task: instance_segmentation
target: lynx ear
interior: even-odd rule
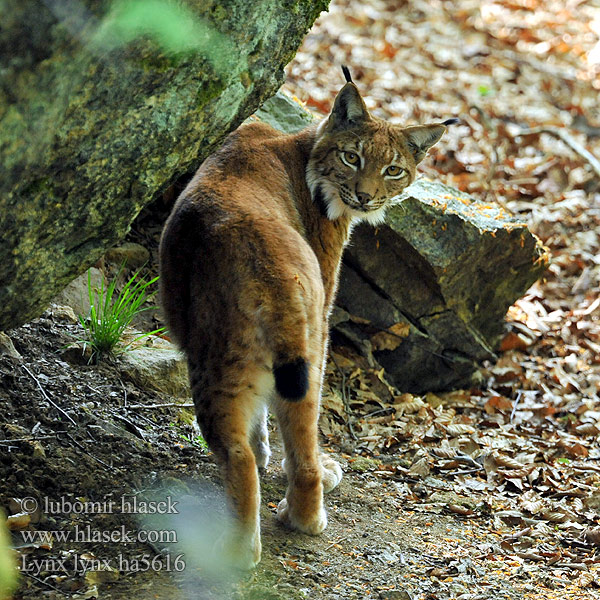
[[[419,163],[425,156],[430,147],[439,141],[446,129],[445,125],[440,123],[428,125],[410,127],[403,129],[409,148],[415,160],[415,163]]]
[[[369,114],[366,106],[355,84],[351,82],[347,82],[337,95],[335,99],[333,108],[329,116],[327,127],[330,131],[352,127],[368,120],[371,118]]]

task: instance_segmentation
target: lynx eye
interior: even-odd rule
[[[358,154],[354,152],[348,151],[343,151],[341,155],[343,162],[350,166],[357,166],[360,162],[360,158]]]
[[[391,165],[386,168],[386,169],[384,173],[385,176],[394,177],[398,177],[406,172],[406,170],[396,165]]]

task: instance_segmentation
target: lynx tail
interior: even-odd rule
[[[273,370],[277,392],[285,399],[291,401],[300,401],[305,397],[309,387],[308,374],[308,364],[305,359],[300,358],[293,361],[275,365]]]

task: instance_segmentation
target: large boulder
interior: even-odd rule
[[[482,360],[493,358],[504,330],[504,317],[510,305],[523,294],[544,272],[549,262],[549,253],[529,229],[497,205],[487,204],[445,185],[420,179],[410,186],[401,201],[389,211],[385,224],[376,228],[366,224],[357,226],[345,254],[336,308],[331,319],[332,328],[365,355],[374,367],[384,366],[388,377],[403,391],[418,393],[467,385]],[[288,134],[303,127],[312,120],[310,114],[290,99],[279,94],[264,104],[256,116]]]
[[[328,0],[190,0],[174,3],[155,0],[52,2],[37,0],[2,0],[0,39],[0,163],[4,166],[0,183],[0,282],[0,330],[15,327],[38,315],[56,294],[123,237],[141,208],[183,174],[194,169],[221,140],[281,85],[284,68],[318,14],[327,7]]]
[[[496,205],[487,204],[447,186],[421,179],[411,185],[401,202],[389,211],[385,225],[375,228],[364,225],[357,226],[345,255],[337,304],[344,312],[336,315],[336,327],[372,359],[380,364],[397,387],[404,391],[418,393],[467,385],[480,361],[493,358],[504,331],[504,317],[510,305],[523,294],[544,272],[549,262],[549,253],[528,228]]]

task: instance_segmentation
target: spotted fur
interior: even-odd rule
[[[324,198],[328,217],[333,220],[343,216],[359,220],[365,220],[374,225],[383,222],[387,208],[415,178],[416,166],[424,157],[428,149],[440,139],[447,125],[455,120],[425,126],[401,127],[373,117],[369,113],[355,85],[347,74],[348,81],[336,98],[332,112],[318,127],[316,139],[307,168],[307,181],[313,197],[320,193]]]
[[[223,469],[224,484],[236,526],[224,544],[239,566],[252,567],[261,559],[258,468],[265,468],[269,458],[265,406],[275,412],[284,443],[288,489],[278,508],[278,518],[287,525],[310,534],[319,534],[328,523],[321,495],[338,484],[343,473],[335,461],[319,453],[317,423],[328,334],[328,316],[335,296],[342,253],[354,221],[381,222],[390,203],[414,180],[416,164],[444,132],[444,124],[402,128],[371,116],[346,68],[346,83],[337,96],[331,113],[323,122],[294,135],[284,135],[262,123],[245,124],[227,138],[221,149],[205,161],[178,200],[166,224],[160,245],[161,297],[170,332],[187,356],[196,414],[204,436]]]

